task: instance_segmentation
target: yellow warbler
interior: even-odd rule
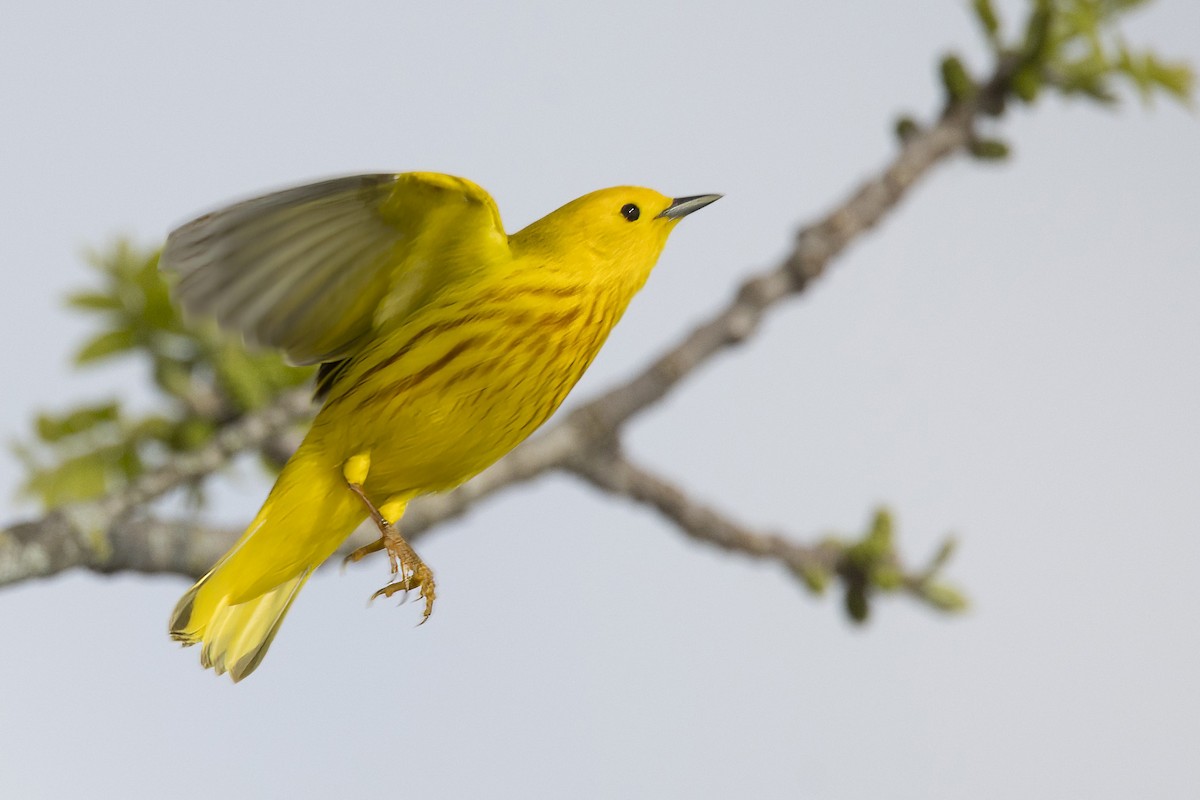
[[[269,194],[204,215],[170,233],[160,267],[177,276],[176,298],[189,313],[212,316],[253,344],[278,347],[296,364],[320,364],[316,392],[324,402],[305,439],[286,465],[255,519],[237,542],[180,600],[169,623],[171,636],[187,645],[202,643],[201,664],[240,681],[258,666],[304,582],[369,514],[380,530],[380,540],[350,555],[355,560],[379,549],[388,551],[394,580],[375,595],[416,589],[424,598],[427,619],[436,593],[432,574],[395,528],[413,497],[454,488],[496,461],[547,420],[578,381],[656,262],[669,233],[682,217],[718,199],[718,194],[671,199],[646,188],[620,187],[588,193],[509,237],[492,198],[472,181],[430,172],[345,177]]]

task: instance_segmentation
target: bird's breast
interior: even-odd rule
[[[370,344],[339,379],[317,421],[335,447],[350,454],[366,448],[372,452],[373,471],[380,493],[422,492],[449,489],[478,473],[525,439],[554,413],[595,357],[623,309],[584,284],[519,284],[500,286],[462,301],[433,308]]]

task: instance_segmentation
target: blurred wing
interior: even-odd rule
[[[380,316],[405,316],[458,277],[432,259],[410,257],[416,240],[435,249],[440,241],[483,253],[506,242],[494,201],[479,187],[467,180],[431,173],[365,175],[340,178],[284,190],[234,204],[191,221],[170,233],[160,260],[160,268],[179,277],[174,296],[188,313],[214,317],[222,327],[240,332],[248,343],[281,348],[293,363],[308,364],[346,357],[371,330]]]

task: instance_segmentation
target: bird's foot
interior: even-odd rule
[[[432,571],[402,537],[393,525],[386,523],[381,528],[383,535],[379,541],[359,550],[367,550],[362,555],[381,549],[387,549],[392,568],[393,581],[372,595],[372,600],[381,596],[390,597],[399,592],[418,591],[425,601],[423,617],[419,624],[423,624],[430,616],[436,595],[435,583]]]
[[[399,500],[386,502],[378,509],[365,494],[362,483],[366,476],[370,461],[368,456],[359,455],[348,459],[343,470],[349,487],[362,501],[381,534],[379,540],[355,550],[347,556],[344,563],[355,562],[374,552],[386,550],[390,562],[393,581],[372,595],[371,601],[381,595],[389,597],[398,592],[418,591],[425,600],[424,613],[420,624],[424,623],[430,616],[436,594],[433,573],[400,534],[393,520],[399,520],[403,513],[406,502]]]

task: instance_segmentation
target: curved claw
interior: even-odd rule
[[[425,623],[431,615],[434,600],[436,596],[435,586],[432,573],[422,562],[413,571],[412,576],[390,583],[371,595],[371,601],[381,596],[389,598],[395,594],[401,592],[419,591],[420,595],[425,601],[425,605],[422,618],[418,625],[419,626]]]

